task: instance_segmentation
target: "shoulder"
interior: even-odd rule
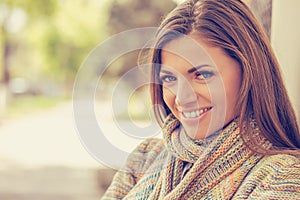
[[[131,173],[138,177],[142,175],[156,159],[165,149],[164,141],[162,139],[154,138],[150,138],[152,139],[147,139],[140,143],[131,153],[128,157],[126,164],[127,170],[128,168],[131,172]]]
[[[292,155],[282,154],[277,154],[279,155],[266,156],[258,163],[256,167],[256,171],[264,171],[264,174],[270,179],[275,179],[278,181],[282,180],[280,179],[285,179],[289,177],[292,178],[296,178],[297,176],[297,179],[295,179],[291,182],[298,182],[300,187],[300,158]]]
[[[300,199],[300,161],[299,157],[294,156],[285,154],[279,154],[277,155],[267,156],[263,157],[249,173],[247,177],[244,180],[239,190],[239,196],[244,198],[259,199]]]
[[[156,138],[151,138],[147,139],[142,142],[137,146],[133,152],[146,153],[148,153],[154,151],[160,151],[163,147],[164,149],[164,143],[162,139]]]
[[[138,159],[140,160],[141,156],[143,159],[147,159],[149,157],[156,156],[163,150],[165,146],[163,141],[162,139],[154,138],[149,138],[151,139],[147,139],[140,143],[131,153],[128,158],[128,160],[133,160]]]
[[[125,166],[116,173],[110,186],[107,190],[102,199],[123,199],[128,193],[135,185],[143,175],[148,168],[153,164],[157,163],[156,158],[163,152],[165,148],[164,143],[162,139],[147,139],[139,144],[130,154],[127,159]]]
[[[266,156],[261,159],[253,169],[250,173],[254,175],[255,176],[259,175],[261,178],[269,181],[269,183],[273,183],[286,182],[287,179],[290,179],[290,183],[292,183],[299,184],[298,186],[300,187],[300,158],[295,156],[284,154],[276,154],[278,155]]]
[[[283,154],[275,154],[277,155],[265,156],[260,162],[261,164],[274,163],[280,163],[283,167],[285,166],[289,166],[293,165],[298,164],[300,163],[300,158],[293,155]],[[295,167],[297,167],[296,165]]]

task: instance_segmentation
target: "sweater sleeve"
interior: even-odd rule
[[[237,194],[234,199],[251,199],[255,200],[276,199],[287,199],[300,200],[300,159],[293,156],[280,154],[282,155],[278,155],[270,156],[261,160],[257,165],[250,173],[243,182],[243,183],[237,192]]]
[[[115,175],[113,179],[111,184],[101,199],[104,200],[123,199],[128,193],[135,185],[143,174],[150,163],[152,159],[158,155],[159,151],[155,150],[163,148],[156,148],[158,147],[162,147],[163,143],[161,139],[147,139],[135,148],[135,150],[129,155],[125,164]]]

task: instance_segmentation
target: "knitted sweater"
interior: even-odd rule
[[[202,199],[262,199],[260,200],[274,199],[300,200],[300,159],[290,155],[280,154],[281,155],[266,156],[261,159],[252,169],[243,180],[242,182],[236,181],[240,178],[238,172],[242,169],[238,169],[227,177],[208,192]],[[159,166],[164,160],[160,160],[161,155],[167,150],[162,140],[156,139],[150,139],[152,140],[147,140],[138,146],[131,154],[127,162],[124,170],[120,170],[115,176],[111,185],[102,199],[122,199],[128,194],[142,177],[146,176],[153,179],[153,181],[157,180],[159,173],[152,172],[151,174],[144,174],[150,166]],[[238,188],[235,194],[231,194],[232,188]]]
[[[239,136],[239,132],[232,126],[220,136],[216,145],[207,153],[203,152],[194,164],[192,162],[192,168],[183,176],[183,169],[180,173],[176,173],[180,167],[181,160],[172,162],[175,158],[171,148],[166,144],[166,140],[158,139],[148,139],[141,143],[130,155],[123,169],[119,170],[115,176],[110,187],[102,198],[103,200],[112,199],[223,199],[285,199],[300,200],[300,159],[294,156],[282,154],[267,156],[256,155],[245,146]],[[177,136],[173,132],[172,136]],[[175,169],[168,171],[169,168]],[[186,148],[194,148],[189,146]],[[180,168],[184,168],[184,164]]]

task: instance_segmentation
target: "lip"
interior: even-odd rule
[[[213,109],[213,106],[206,106],[208,107],[204,107],[196,109],[180,110],[179,110],[181,117],[182,120],[186,122],[197,122]],[[204,109],[208,109],[208,110],[196,117],[191,117],[189,118],[185,116],[184,112],[188,112],[189,113],[197,111],[204,110]]]
[[[184,109],[186,108],[177,107],[177,109],[180,113],[187,112],[191,112],[201,110],[203,110],[207,108],[211,109],[214,107],[212,106],[204,106],[200,108],[190,108]]]

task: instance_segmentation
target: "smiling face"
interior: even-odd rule
[[[217,131],[232,120],[236,115],[235,107],[237,103],[241,81],[241,68],[238,62],[226,54],[223,49],[216,47],[210,45],[200,38],[194,35],[189,35],[189,37],[181,37],[171,41],[165,45],[161,53],[162,65],[159,76],[163,87],[163,99],[170,110],[181,123],[189,136],[196,139],[202,139]]]

